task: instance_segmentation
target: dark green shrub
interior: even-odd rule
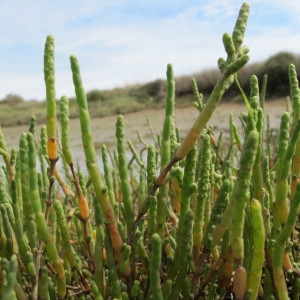
[[[267,61],[263,63],[257,71],[257,77],[261,83],[263,78],[264,74],[268,74],[267,96],[271,95],[274,96],[287,96],[289,93],[289,86],[288,69],[288,65],[292,63],[296,66],[299,65],[299,58],[291,53],[287,52],[282,52],[270,57]]]
[[[17,105],[23,102],[25,100],[22,97],[16,94],[8,94],[5,98],[1,100],[1,104],[9,104],[11,106]]]
[[[88,92],[87,91],[86,97],[87,95],[87,100],[89,103],[94,102],[102,102],[106,99],[105,98],[102,92],[103,91],[97,90],[99,89],[96,89],[92,90]]]
[[[156,80],[140,86],[131,90],[129,93],[132,96],[136,97],[138,102],[145,102],[150,101],[156,103],[162,102],[165,98],[166,92],[166,81],[164,80],[158,79]]]

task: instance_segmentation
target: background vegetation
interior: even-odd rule
[[[128,86],[121,88],[117,88],[110,90],[99,90],[95,89],[87,92],[87,97],[89,104],[91,117],[100,117],[115,114],[124,114],[148,108],[163,108],[166,94],[166,81],[158,78],[157,80],[143,84]],[[266,98],[270,100],[289,95],[289,81],[287,73],[288,65],[292,63],[296,66],[297,73],[300,74],[300,56],[287,52],[281,52],[260,63],[252,63],[242,69],[239,73],[239,80],[242,87],[248,94],[250,90],[249,84],[251,75],[256,75],[261,85],[264,74],[268,74],[268,84]],[[44,123],[46,115],[46,102],[34,100],[26,101],[19,95],[10,94],[0,101],[0,125],[5,126],[14,126],[27,124],[33,114],[39,122]],[[199,90],[203,95],[205,100],[211,92],[215,84],[219,74],[219,70],[217,69],[206,70],[189,76],[183,76],[175,78],[176,86],[176,106],[191,106],[194,100],[193,95],[191,78],[195,78],[198,85]],[[236,86],[233,85],[225,95],[225,101],[243,101]],[[75,98],[70,98],[70,118],[78,118],[78,111]]]

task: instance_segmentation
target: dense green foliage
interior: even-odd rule
[[[70,133],[69,122],[71,107],[67,97],[63,95],[58,104],[55,98],[54,39],[51,35],[46,39],[44,70],[47,94],[46,125],[37,134],[35,118],[31,119],[28,131],[21,135],[18,149],[8,149],[0,126],[0,153],[2,157],[0,175],[0,299],[233,299],[299,299],[300,291],[299,269],[300,257],[298,252],[300,240],[298,215],[300,203],[300,90],[295,66],[290,63],[288,72],[291,102],[290,110],[282,114],[279,131],[269,127],[269,117],[264,109],[266,79],[262,87],[255,75],[251,76],[249,93],[245,93],[239,83],[237,73],[249,60],[249,47],[242,45],[250,7],[246,2],[241,8],[232,35],[224,33],[223,42],[227,57],[218,60],[220,74],[205,104],[194,79],[195,108],[200,113],[184,139],[179,138],[174,112],[175,100],[175,83],[172,65],[167,65],[165,116],[160,135],[149,145],[142,142],[140,153],[131,142],[126,146],[125,118],[121,115],[116,118],[116,133],[117,149],[102,148],[101,169],[93,140],[90,111],[96,101],[94,96],[100,95],[103,102],[108,101],[101,92],[85,93],[78,60],[73,54],[70,59],[87,173],[83,173],[73,161],[72,149],[69,144]],[[207,123],[224,94],[235,83],[245,104],[245,112],[239,116],[241,125],[239,130],[233,114],[228,117],[229,135],[227,143],[222,133],[218,136]],[[59,107],[60,127],[56,116]],[[277,143],[271,143],[271,137],[277,139]],[[149,90],[158,88],[149,85]]]

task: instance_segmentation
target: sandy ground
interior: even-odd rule
[[[140,148],[138,138],[137,131],[139,131],[143,139],[148,143],[153,143],[147,120],[147,115],[155,134],[159,134],[162,129],[164,117],[164,109],[160,110],[148,110],[127,114],[125,117],[125,132],[126,138],[131,140],[133,144]],[[115,144],[115,130],[116,116],[107,116],[109,117],[97,118],[91,120],[92,131],[96,148],[99,149],[102,144],[106,144],[108,148],[114,148]],[[215,126],[216,137],[222,128],[225,132],[228,127],[230,113],[234,114],[237,126],[239,123],[238,115],[242,112],[246,112],[245,104],[220,103],[214,112],[208,124]],[[192,126],[198,115],[198,111],[193,107],[179,108],[175,109],[175,125],[179,128],[180,136],[184,137],[188,130]],[[71,131],[71,145],[75,158],[81,160],[83,157],[80,129],[80,124],[79,119],[73,119],[70,121]],[[284,99],[265,103],[265,112],[270,115],[271,126],[278,128],[281,114],[286,110],[286,104]],[[28,126],[13,127],[3,128],[3,130],[8,148],[14,147],[18,147],[20,133],[28,131]]]

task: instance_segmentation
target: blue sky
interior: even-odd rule
[[[173,63],[175,76],[186,75],[216,67],[218,57],[225,56],[222,43],[222,36],[225,31],[231,33],[242,1],[226,0],[205,1],[159,0],[142,1],[138,0],[54,0],[50,1],[36,0],[2,0],[0,6],[0,35],[1,39],[0,56],[0,100],[10,93],[18,94],[27,100],[32,99],[44,100],[45,90],[43,78],[43,59],[44,43],[47,35],[52,34],[55,38],[56,50],[56,93],[58,98],[62,95],[73,96],[74,92],[68,57],[72,54],[77,55],[80,65],[85,89],[106,89],[154,80],[158,78],[165,78],[166,64]],[[298,0],[258,0],[249,2],[251,6],[250,16],[246,33],[245,42],[250,48],[251,63],[261,61],[280,51],[288,51],[300,55],[300,6]]]

